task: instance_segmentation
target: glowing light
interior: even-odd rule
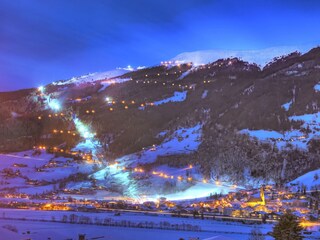
[[[58,100],[56,99],[54,99],[48,102],[48,104],[49,108],[53,110],[54,111],[59,111],[61,108],[61,106]]]
[[[77,129],[81,137],[86,138],[84,139],[89,139],[94,137],[94,136],[93,132],[92,134],[88,126],[83,123],[77,118],[73,120],[75,121],[74,122]]]
[[[43,86],[39,86],[38,88],[38,92],[39,91],[43,93],[45,89]]]

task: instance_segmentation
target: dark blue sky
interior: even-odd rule
[[[304,45],[317,45],[320,41],[319,25],[320,21],[320,1],[310,1],[306,0],[296,1],[267,0],[235,1],[183,0],[179,1],[171,0],[113,0],[97,1],[87,0],[0,0],[0,86],[2,91],[35,86],[57,80],[65,79],[90,72],[111,70],[116,67],[147,65],[152,65],[171,58],[182,52],[209,49],[226,49],[233,50],[256,49],[277,46]]]

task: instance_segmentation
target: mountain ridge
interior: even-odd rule
[[[129,72],[114,78],[119,80],[109,84],[104,89],[104,79],[79,85],[73,83],[62,86],[50,84],[39,90],[35,89],[4,99],[1,104],[0,139],[0,150],[6,152],[29,149],[35,146],[64,146],[64,151],[71,149],[81,141],[83,147],[87,141],[96,146],[98,142],[101,147],[98,152],[104,156],[99,159],[108,163],[117,162],[123,167],[142,168],[150,174],[165,166],[170,168],[184,169],[190,164],[197,167],[200,175],[207,179],[224,179],[237,184],[246,184],[246,180],[282,183],[290,181],[309,171],[319,168],[320,164],[318,156],[320,152],[318,121],[317,115],[320,110],[320,95],[315,89],[320,80],[320,55],[319,48],[315,48],[304,54],[294,54],[275,59],[267,68],[261,69],[256,65],[234,58],[221,59],[211,63],[197,66],[187,63],[164,63],[160,65]],[[52,119],[55,112],[46,105],[53,99],[61,103],[63,116]],[[85,139],[76,133],[80,127],[84,132],[83,136],[90,135],[93,139]],[[58,134],[56,130],[73,132],[77,136]],[[170,192],[172,187],[170,181],[162,191]],[[104,184],[103,170],[97,180]],[[83,124],[76,126],[73,115]],[[285,172],[283,170],[283,159],[287,159]],[[86,134],[91,128],[97,135]],[[192,139],[197,139],[196,149],[190,147],[195,145]],[[192,131],[196,126],[200,126],[198,132]],[[307,119],[308,114],[313,114],[313,118]],[[269,132],[274,135],[260,136]],[[173,142],[180,148],[173,148]],[[134,184],[139,187],[140,180]],[[141,180],[143,184],[148,180]]]

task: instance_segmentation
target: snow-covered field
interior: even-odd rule
[[[119,216],[114,216],[114,213],[109,212],[99,213],[60,212],[58,211],[54,212],[22,210],[0,209],[0,218],[23,218],[29,221],[3,219],[0,220],[0,227],[2,232],[12,239],[25,239],[26,235],[21,234],[30,231],[30,237],[35,240],[42,240],[51,237],[52,240],[72,239],[76,239],[79,234],[86,234],[86,238],[104,237],[100,239],[123,239],[127,240],[148,239],[159,239],[177,240],[182,237],[186,239],[195,238],[203,239],[216,236],[223,236],[235,240],[248,239],[248,236],[253,226],[234,222],[226,222],[188,218],[174,218],[170,216],[165,216],[161,215],[157,216],[146,215],[139,213],[123,213]],[[171,224],[189,224],[195,226],[200,226],[202,231],[198,232],[167,230],[160,229],[130,228],[90,225],[85,225],[51,222],[30,221],[31,220],[46,220],[51,221],[53,217],[58,221],[62,220],[63,215],[67,215],[67,220],[71,214],[88,217],[94,221],[107,218],[113,221],[121,222],[122,221],[130,221],[136,223],[140,223],[152,222],[155,224],[162,222],[168,222]],[[272,225],[267,224],[257,226],[264,234],[272,230]],[[5,225],[15,226],[19,233],[14,233],[7,230],[2,230]],[[265,239],[273,239],[269,237]]]
[[[8,177],[4,177],[2,173],[0,175],[0,190],[6,188],[15,189],[17,192],[31,194],[42,193],[46,191],[50,191],[54,188],[53,184],[46,185],[42,186],[38,186],[30,184],[27,184],[26,179],[27,178],[31,180],[46,181],[50,182],[56,180],[62,179],[68,177],[69,175],[81,172],[86,173],[91,173],[93,165],[85,162],[81,164],[75,163],[67,163],[68,158],[59,157],[55,158],[54,155],[43,152],[39,155],[35,156],[32,156],[33,151],[26,151],[18,153],[10,154],[0,154],[0,169],[1,171],[6,168],[10,168],[14,170],[14,171],[19,170],[21,174],[18,176]],[[53,161],[57,164],[55,166],[49,163]],[[19,164],[23,164],[23,167],[19,167]],[[46,165],[49,167],[42,168]],[[43,169],[40,171],[36,169]]]
[[[302,184],[306,186],[307,186],[308,190],[309,190],[314,187],[317,187],[319,190],[320,184],[320,169],[312,171],[311,171],[299,177],[291,182],[293,184]]]

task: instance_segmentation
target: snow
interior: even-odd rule
[[[7,229],[4,227],[5,225],[1,226],[0,225],[1,238],[5,240],[6,240],[13,239],[11,240],[17,239],[21,239],[19,238],[23,236],[19,236],[19,234],[15,232],[11,231],[8,229]]]
[[[281,133],[276,131],[268,130],[254,130],[244,129],[239,132],[243,134],[248,134],[249,136],[258,138],[261,141],[268,141],[275,142],[278,148],[281,149],[287,146],[288,143],[303,150],[308,150],[308,143],[311,139],[320,137],[319,127],[320,121],[320,112],[317,113],[300,115],[298,116],[293,116],[289,117],[289,120],[294,121],[301,121],[302,123],[299,129],[292,130]],[[306,129],[311,131],[307,133]]]
[[[102,92],[103,91],[108,87],[111,85],[116,84],[122,83],[128,81],[133,80],[130,78],[112,78],[114,79],[106,80],[105,80],[99,83],[103,86],[98,90],[98,92]]]
[[[314,87],[314,89],[316,92],[320,92],[320,83],[317,83]]]
[[[200,144],[201,130],[202,125],[198,124],[193,127],[189,128],[181,128],[174,132],[171,138],[166,139],[163,143],[158,146],[143,151],[140,158],[138,158],[138,162],[143,163],[154,162],[158,156],[165,155],[180,154],[189,153],[197,150]]]
[[[179,76],[178,80],[182,80],[184,78],[192,72],[194,68],[192,68],[184,72]]]
[[[90,73],[89,74],[78,77],[74,77],[68,80],[64,81],[53,82],[53,85],[63,85],[74,84],[79,85],[87,83],[91,83],[100,80],[113,78],[119,76],[120,76],[133,70],[129,69],[118,68],[118,69],[108,71],[104,72],[100,72]]]
[[[98,140],[95,139],[95,133],[93,133],[89,125],[88,125],[83,122],[78,118],[77,117],[73,117],[73,120],[76,128],[82,138],[84,138],[84,140],[78,143],[73,150],[77,151],[81,150],[80,151],[88,153],[92,153],[93,157],[96,158],[96,153],[99,149],[101,146],[98,141]]]
[[[89,213],[81,212],[51,211],[44,211],[4,209],[0,209],[1,216],[5,215],[6,219],[0,219],[0,226],[11,225],[17,228],[19,238],[8,238],[11,239],[17,239],[24,238],[28,236],[34,240],[41,240],[50,238],[55,240],[70,239],[75,239],[80,234],[86,234],[86,239],[92,239],[96,237],[104,237],[100,239],[118,239],[127,240],[146,239],[163,240],[161,239],[176,240],[181,238],[188,239],[206,239],[216,237],[219,239],[243,240],[248,239],[249,234],[253,226],[234,222],[227,222],[203,219],[183,218],[174,218],[169,215],[147,215],[140,213],[131,213],[121,212],[121,216],[114,216],[114,212]],[[59,222],[65,214],[69,220],[71,214],[88,217],[94,222],[97,219],[103,219],[107,218],[113,221],[121,222],[122,221],[129,221],[133,223],[141,223],[152,222],[155,224],[162,222],[167,222],[171,224],[189,224],[193,226],[200,226],[202,231],[198,232],[190,231],[182,231],[158,229],[139,228],[102,226],[84,224],[71,224],[67,223],[51,222],[53,217]],[[272,230],[272,224],[261,224],[257,226],[264,234]],[[29,221],[16,220],[8,218],[23,218]],[[273,239],[266,235],[266,240]],[[25,234],[28,230],[30,232],[29,236]],[[45,222],[40,221],[42,220],[48,220]],[[37,221],[31,221],[29,220],[41,220]]]
[[[216,237],[212,237],[204,239],[205,240],[233,240],[231,238],[222,236],[214,236]]]
[[[165,99],[154,102],[154,105],[157,106],[171,102],[182,102],[186,100],[187,95],[187,91],[179,92],[175,91],[173,96]]]
[[[201,123],[189,128],[181,128],[175,131],[171,136],[167,138],[159,146],[155,145],[138,153],[123,156],[115,160],[119,164],[115,165],[110,165],[92,175],[94,178],[100,181],[101,184],[110,184],[112,181],[118,189],[122,190],[124,195],[136,199],[140,199],[142,194],[153,194],[157,192],[156,188],[152,189],[148,188],[143,192],[139,186],[143,185],[143,180],[139,181],[139,185],[133,178],[133,174],[127,171],[123,171],[122,168],[134,168],[141,164],[151,163],[156,161],[159,156],[163,156],[177,154],[188,154],[197,150],[201,142],[202,127]],[[158,183],[159,177],[152,179],[154,185]],[[162,184],[163,180],[159,183]]]
[[[306,47],[284,46],[282,47],[276,47],[257,50],[207,50],[191,52],[185,52],[178,55],[171,60],[173,61],[177,61],[181,63],[187,63],[192,62],[196,66],[213,62],[217,61],[219,59],[224,59],[232,57],[236,57],[241,59],[250,63],[255,63],[263,67],[268,63],[272,61],[276,57],[277,57],[289,54],[295,51],[305,52],[309,49]]]
[[[252,137],[256,137],[258,140],[263,141],[268,141],[275,142],[278,148],[281,149],[286,147],[288,143],[292,144],[292,145],[305,150],[307,149],[307,142],[306,137],[303,133],[298,130],[286,131],[288,132],[281,133],[276,131],[268,130],[252,130],[244,129],[240,131],[240,133],[245,134],[247,134]]]
[[[67,160],[66,158],[60,158],[62,157],[55,158],[53,154],[48,154],[43,152],[38,156],[31,156],[33,151],[26,151],[21,153],[11,154],[1,154],[0,171],[5,168],[10,168],[14,170],[14,171],[18,170],[21,172],[21,176],[11,177],[6,179],[0,174],[1,180],[8,183],[6,184],[0,184],[0,191],[7,191],[6,188],[15,189],[17,192],[31,194],[42,193],[46,191],[50,191],[54,189],[54,184],[42,185],[34,185],[28,184],[24,176],[31,180],[46,181],[50,181],[62,179],[69,176],[71,174],[75,174],[80,172],[87,173],[91,173],[92,171],[93,164],[84,163],[80,164],[74,163],[66,164]],[[39,172],[35,169],[49,164],[50,160],[59,161],[63,163],[60,166],[43,168],[43,170]],[[13,164],[25,164],[27,167],[13,167]],[[25,154],[29,156],[24,157]]]
[[[203,198],[207,197],[212,193],[218,193],[216,194],[223,193],[225,194],[233,190],[231,186],[222,185],[218,185],[214,183],[196,183],[196,184],[192,186],[184,191],[180,191],[175,193],[164,195],[160,195],[165,197],[169,200],[174,201],[188,199]]]
[[[292,100],[286,103],[281,106],[285,111],[288,111],[290,108],[293,102]]]
[[[278,138],[282,138],[283,136],[284,135],[276,131],[266,130],[255,130],[243,129],[245,130],[241,130],[240,133],[246,133],[253,137],[255,137],[262,141],[265,140],[273,138],[275,139]]]
[[[204,90],[204,92],[202,94],[201,98],[204,99],[206,98],[208,94],[208,90]]]
[[[54,111],[58,111],[61,110],[61,106],[59,101],[56,99],[48,99],[48,102],[47,103],[49,108]]]
[[[319,189],[320,183],[320,169],[319,169],[307,173],[290,182],[290,183],[295,184],[301,184],[306,185],[309,190],[313,187],[318,187]]]
[[[307,114],[296,116],[289,117],[290,120],[297,121],[302,121],[304,122],[304,126],[308,126],[307,125],[312,123],[317,124],[319,124],[320,122],[320,112],[312,114]]]

